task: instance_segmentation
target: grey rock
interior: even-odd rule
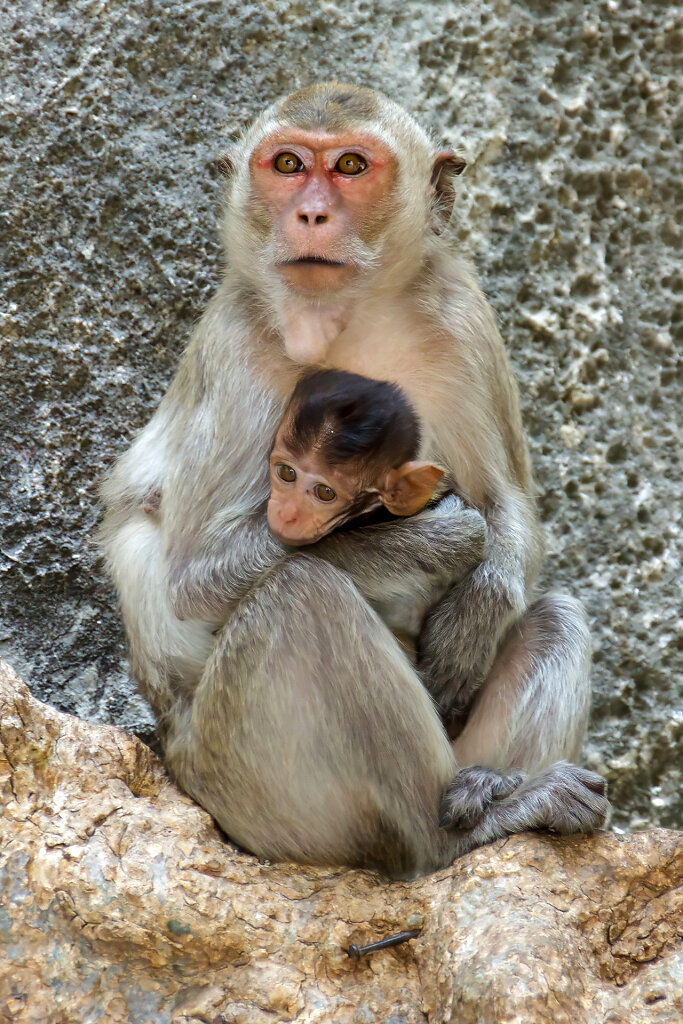
[[[407,2],[338,0],[313,7],[290,0],[147,2],[0,0],[0,225],[3,295],[0,311],[0,654],[12,661],[42,699],[92,720],[120,724],[153,741],[153,719],[127,678],[125,643],[110,584],[104,579],[92,538],[97,523],[97,481],[148,418],[166,387],[191,329],[219,279],[219,186],[213,163],[227,141],[266,101],[314,80],[334,77],[367,83],[392,94],[468,158],[452,229],[461,247],[475,259],[499,318],[520,382],[549,545],[545,584],[580,595],[589,609],[595,638],[595,707],[586,758],[609,778],[617,826],[675,825],[683,820],[683,618],[680,589],[681,466],[676,417],[680,396],[681,279],[678,266],[680,178],[675,132],[677,57],[683,42],[681,9],[667,2]]]

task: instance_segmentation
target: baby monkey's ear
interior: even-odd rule
[[[437,483],[445,471],[432,464],[421,462],[407,462],[388,473],[383,486],[379,493],[383,504],[390,513],[399,516],[410,516],[421,510],[432,497]]]

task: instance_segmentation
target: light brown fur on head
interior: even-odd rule
[[[379,94],[372,89],[330,81],[309,86],[279,100],[270,110],[276,110],[280,123],[311,130],[326,130],[332,132],[340,132],[356,126],[360,127],[378,123],[382,115]]]

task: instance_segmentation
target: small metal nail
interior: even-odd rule
[[[354,944],[350,944],[347,950],[348,956],[357,961],[363,956],[382,949],[393,947],[408,941],[416,937],[420,934],[420,929],[406,930],[373,943],[362,946]]]

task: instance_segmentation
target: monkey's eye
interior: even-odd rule
[[[313,488],[313,492],[318,499],[324,502],[330,502],[336,499],[337,496],[335,491],[327,485],[318,484]]]
[[[305,170],[304,165],[296,154],[289,152],[284,152],[277,155],[274,161],[274,167],[279,173],[286,174],[291,174]]]
[[[292,482],[296,480],[296,471],[291,467],[285,464],[276,464],[276,472],[279,478],[286,482]]]
[[[367,163],[363,157],[355,153],[344,153],[338,160],[335,166],[335,171],[350,176],[357,175],[363,172],[367,167]]]

